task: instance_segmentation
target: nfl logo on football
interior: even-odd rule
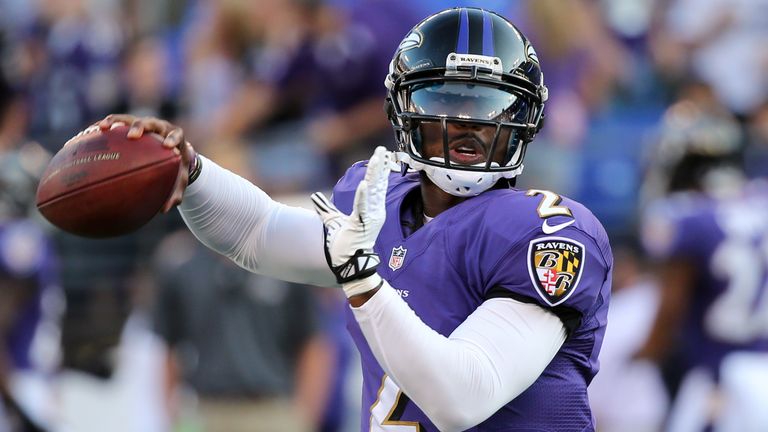
[[[401,246],[399,246],[392,249],[392,252],[389,261],[388,265],[393,271],[397,270],[402,267],[407,250]]]

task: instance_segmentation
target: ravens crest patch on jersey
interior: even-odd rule
[[[555,306],[564,302],[576,289],[584,267],[585,252],[582,244],[574,240],[560,237],[546,237],[533,240],[529,243],[527,263],[530,277],[539,295],[551,306]]]

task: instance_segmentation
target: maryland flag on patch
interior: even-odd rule
[[[528,268],[530,277],[540,296],[551,306],[555,306],[565,301],[573,292],[576,288],[580,279],[585,260],[584,246],[580,243],[571,239],[556,237],[546,237],[533,240],[529,243],[528,256]]]

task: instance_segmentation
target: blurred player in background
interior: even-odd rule
[[[606,233],[593,215],[580,204],[549,191],[514,189],[515,177],[520,174],[526,147],[540,129],[547,92],[534,48],[507,19],[483,9],[455,8],[430,16],[415,27],[400,43],[386,76],[388,116],[395,131],[399,151],[393,155],[379,147],[369,161],[354,164],[334,187],[333,204],[320,194],[313,195],[316,212],[278,204],[258,188],[195,153],[179,128],[163,120],[114,115],[99,123],[105,129],[117,122],[131,123],[130,137],[150,131],[166,136],[166,146],[178,146],[190,168],[191,187],[187,188],[180,208],[185,221],[202,242],[253,271],[288,280],[327,286],[341,285],[349,300],[348,326],[361,354],[363,369],[363,406],[371,409],[361,420],[361,430],[437,431],[472,430],[595,430],[585,389],[598,369],[597,358],[605,329],[613,261]]]
[[[613,239],[614,261],[614,277],[608,319],[609,323],[599,357],[600,371],[589,387],[589,397],[600,432],[659,432],[668,411],[668,395],[657,364],[653,362],[634,360],[635,353],[646,341],[655,317],[660,297],[657,283],[649,272],[636,238]]]
[[[52,381],[59,357],[59,318],[63,311],[63,298],[56,280],[51,248],[49,242],[38,226],[28,221],[16,220],[0,222],[0,339],[0,393],[2,400],[0,407],[0,430],[28,432],[50,430],[53,419]]]
[[[50,241],[39,226],[29,218],[38,177],[51,156],[36,143],[29,141],[24,134],[28,119],[22,95],[6,77],[4,71],[0,71],[0,431],[28,432],[47,430],[52,426],[53,399],[50,392],[53,375],[59,365],[60,355],[59,345],[60,321],[64,305],[54,261],[54,254]],[[4,48],[0,34],[0,55]]]
[[[674,402],[666,430],[677,432],[710,430],[723,431],[763,431],[768,430],[768,347],[768,184],[765,180],[747,181],[742,168],[743,136],[739,126],[728,113],[717,104],[706,86],[690,86],[681,100],[669,108],[662,122],[659,141],[645,185],[646,209],[642,233],[645,248],[658,263],[657,272],[661,287],[661,305],[648,340],[636,357],[666,362]]]

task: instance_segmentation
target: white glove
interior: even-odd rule
[[[315,209],[320,216],[325,227],[325,253],[329,265],[348,298],[375,289],[381,284],[382,280],[376,273],[376,268],[380,262],[379,256],[373,252],[373,247],[386,218],[385,200],[390,170],[391,153],[379,146],[368,162],[365,177],[357,187],[351,215],[346,215],[337,209],[322,193],[316,192],[311,196]]]

